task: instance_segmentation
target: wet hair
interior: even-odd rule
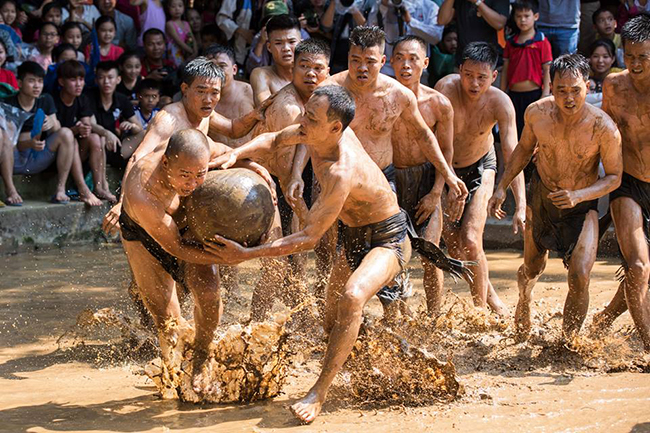
[[[427,51],[427,44],[421,37],[414,35],[407,35],[401,37],[395,41],[393,51],[394,52],[401,43],[412,42],[416,42],[424,51],[426,57]]]
[[[118,58],[117,62],[120,67],[123,67],[127,60],[131,59],[132,58],[136,58],[140,61],[140,57],[138,54],[135,50],[127,50]]]
[[[621,38],[624,46],[626,42],[641,43],[650,40],[650,15],[646,14],[640,14],[627,21],[621,30]]]
[[[349,38],[350,47],[355,46],[359,47],[363,50],[364,49],[371,48],[377,46],[382,47],[385,43],[385,32],[376,26],[357,26],[351,32]]]
[[[143,44],[146,44],[146,40],[149,36],[158,35],[165,39],[165,35],[163,31],[157,28],[150,28],[143,33],[142,40],[143,40]]]
[[[60,35],[59,27],[54,23],[50,22],[42,22],[39,27],[39,34],[42,33],[43,33],[45,27],[50,26],[54,27],[54,28],[56,31],[57,35]]]
[[[160,94],[161,90],[161,86],[159,82],[153,79],[147,78],[146,78],[142,80],[138,84],[135,90],[137,95],[145,90],[155,90],[159,92]]]
[[[29,74],[36,76],[38,78],[45,78],[45,71],[41,65],[33,61],[24,61],[17,69],[17,79],[21,80],[25,79],[26,75]]]
[[[222,69],[214,63],[205,57],[198,57],[186,64],[182,71],[182,82],[190,86],[194,80],[199,77],[211,80],[214,79],[219,79],[222,85],[225,79],[225,75]]]
[[[462,63],[469,61],[475,61],[473,62],[488,64],[493,72],[496,68],[498,59],[498,51],[494,45],[486,42],[470,42],[464,49],[462,53]]]
[[[100,71],[106,72],[109,72],[114,69],[117,73],[119,76],[119,66],[117,62],[115,61],[100,61],[96,66],[95,71],[95,75],[98,76]]]
[[[207,58],[208,56],[215,57],[220,54],[226,54],[231,61],[233,65],[236,64],[236,60],[235,53],[232,47],[225,45],[216,44],[212,44],[206,49],[204,54]]]
[[[272,16],[268,21],[266,25],[266,31],[269,36],[272,32],[277,31],[296,30],[300,31],[300,24],[298,20],[286,14]]]
[[[614,14],[609,8],[601,7],[600,6],[592,15],[592,21],[594,25],[596,24],[598,17],[602,14],[607,12],[611,14],[615,18]]]
[[[104,24],[108,22],[112,23],[115,29],[117,29],[116,23],[113,17],[105,15],[101,15],[95,22],[94,28],[99,31],[99,27]]]
[[[76,59],[76,54],[77,52],[73,45],[72,45],[68,43],[63,43],[53,48],[52,53],[52,57],[56,64],[57,63],[61,55],[66,51],[70,50],[74,52],[75,53],[75,57]]]
[[[62,36],[66,34],[68,30],[74,29],[78,29],[82,34],[83,36],[83,31],[81,26],[78,22],[68,21],[61,26],[60,32]]]
[[[167,147],[165,151],[165,155],[169,160],[176,159],[182,154],[196,158],[207,156],[209,157],[210,153],[209,146],[206,136],[196,129],[185,129],[173,133],[169,140]]]
[[[441,41],[442,42],[447,35],[451,33],[458,33],[458,31],[455,25],[453,24],[451,24],[446,26],[445,25],[442,36]]]
[[[347,89],[341,86],[335,85],[325,85],[327,86],[319,87],[313,92],[312,97],[324,96],[328,99],[329,105],[327,112],[328,120],[331,121],[334,119],[341,121],[344,130],[347,128],[354,118],[355,114],[355,104],[354,99]]]
[[[586,58],[580,54],[576,53],[570,54],[561,55],[552,62],[550,68],[550,74],[552,82],[557,74],[561,77],[568,74],[575,77],[580,77],[586,80],[589,78],[590,66]]]
[[[311,38],[302,41],[296,45],[294,55],[294,61],[297,62],[300,55],[303,54],[322,55],[326,57],[329,64],[329,62],[331,55],[331,50],[329,45],[320,39],[315,38]]]
[[[68,60],[58,65],[56,71],[58,79],[70,79],[74,78],[81,77],[85,78],[86,72],[84,67],[81,63],[76,60]]]
[[[62,7],[56,2],[52,2],[45,5],[42,10],[41,16],[44,17],[52,10],[54,9],[58,9],[61,14],[62,12]]]
[[[530,10],[535,14],[539,12],[539,6],[536,0],[518,0],[513,3],[512,8],[512,16],[514,17],[515,12],[520,11],[526,11]]]
[[[593,54],[595,50],[600,47],[604,47],[608,52],[611,57],[616,58],[616,47],[612,40],[602,38],[604,39],[599,39],[595,41],[591,44],[588,52],[590,57]]]

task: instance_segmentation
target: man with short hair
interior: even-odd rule
[[[449,75],[438,82],[435,87],[452,102],[454,113],[453,167],[456,173],[465,183],[469,191],[467,198],[461,205],[462,213],[450,212],[443,229],[443,238],[453,258],[476,262],[472,269],[474,276],[468,281],[475,306],[482,308],[488,306],[499,315],[506,315],[506,309],[490,283],[488,265],[483,246],[483,237],[487,216],[487,203],[493,192],[496,177],[497,161],[492,130],[498,123],[503,159],[507,163],[517,143],[516,114],[510,98],[503,92],[492,85],[498,74],[496,70],[498,53],[495,47],[485,42],[472,42],[465,47],[459,74]],[[512,188],[515,198],[517,209],[513,218],[513,231],[517,233],[522,230],[525,217],[524,175],[519,175],[514,181]]]
[[[442,214],[441,199],[444,181],[442,176],[427,159],[417,143],[412,138],[412,129],[399,119],[392,130],[393,161],[395,168],[396,187],[399,206],[407,212],[420,236],[438,246],[442,230]],[[453,156],[453,109],[449,99],[437,91],[420,83],[423,71],[428,67],[427,45],[424,40],[416,36],[406,36],[396,41],[392,53],[391,64],[397,80],[412,91],[417,98],[419,111],[430,129],[434,132],[447,163],[451,164]],[[421,256],[424,273],[423,282],[428,313],[433,317],[439,313],[442,300],[443,280],[442,271],[434,266],[427,258]]]
[[[96,0],[96,5],[102,16],[108,16],[114,19],[116,26],[116,33],[112,43],[119,46],[129,49],[134,50],[137,48],[137,37],[136,28],[132,18],[116,9],[117,0]]]
[[[532,289],[545,267],[549,250],[558,251],[568,269],[568,291],[563,314],[563,336],[569,342],[577,335],[588,311],[590,274],[596,257],[599,236],[597,200],[620,185],[623,166],[620,135],[612,119],[602,110],[585,103],[588,85],[590,67],[586,59],[578,54],[560,56],[551,64],[552,90],[553,97],[543,99],[530,105],[526,112],[526,122],[522,137],[507,163],[506,170],[489,204],[489,212],[498,218],[505,216],[501,206],[506,197],[506,188],[530,161],[534,153],[536,169],[531,177],[524,240],[524,262],[518,272],[519,298],[515,315],[516,332],[519,338],[526,339],[531,329],[531,313]],[[599,162],[604,167],[605,176],[599,179]]]
[[[292,81],[292,71],[294,64],[294,51],[297,44],[301,41],[300,24],[296,19],[287,15],[278,15],[271,18],[266,25],[267,39],[267,47],[273,59],[273,65],[256,68],[252,71],[250,80],[253,91],[255,105],[259,106],[262,102],[277,92]]]
[[[650,278],[650,259],[648,249],[650,238],[650,153],[647,149],[647,143],[650,136],[650,126],[647,121],[650,111],[648,103],[650,95],[650,15],[639,15],[629,20],[622,28],[621,34],[627,71],[607,76],[603,86],[603,110],[608,113],[619,126],[622,138],[623,170],[621,186],[610,194],[610,207],[616,230],[616,235],[624,261],[624,279],[615,296],[605,310],[594,317],[596,328],[607,329],[619,315],[629,310],[646,350],[650,350],[650,301],[648,297],[648,282]]]

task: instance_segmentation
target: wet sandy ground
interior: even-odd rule
[[[74,324],[81,310],[109,307],[128,310],[130,302],[126,294],[127,276],[125,258],[118,246],[103,246],[94,248],[75,248],[1,257],[0,266],[0,432],[83,431],[135,432],[146,431],[229,431],[379,432],[470,431],[493,432],[650,432],[650,374],[629,371],[610,374],[588,369],[567,369],[552,363],[517,367],[518,357],[505,358],[500,369],[469,365],[456,358],[460,379],[467,391],[466,396],[451,404],[435,404],[418,408],[353,404],[337,393],[325,407],[324,413],[311,426],[299,426],[288,413],[287,406],[303,394],[315,380],[319,365],[316,356],[294,371],[285,388],[285,395],[271,401],[248,405],[194,405],[160,400],[153,395],[155,389],[150,381],[140,374],[143,362],[123,362],[106,340],[83,351],[59,352],[56,340]],[[494,251],[488,254],[493,284],[506,303],[513,308],[517,298],[515,272],[521,261],[520,252]],[[536,299],[544,299],[536,308],[549,315],[560,310],[566,291],[565,272],[559,259],[552,259],[535,291]],[[590,316],[610,299],[617,287],[614,274],[618,266],[617,259],[599,259],[592,274]],[[242,265],[242,296],[226,305],[225,324],[246,317],[251,284],[256,280],[257,262]],[[422,304],[421,273],[418,265],[412,273],[417,295],[409,302],[413,309]],[[462,298],[468,298],[467,285],[448,281],[447,287]],[[626,314],[615,323],[614,330],[629,329],[631,318]],[[379,316],[381,310],[377,301],[372,300],[367,310],[369,315]],[[638,351],[638,344],[631,342],[629,347]]]

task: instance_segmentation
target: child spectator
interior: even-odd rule
[[[45,22],[41,24],[39,31],[39,37],[34,47],[32,47],[32,53],[28,58],[28,60],[32,60],[38,63],[45,71],[53,62],[52,55],[52,51],[59,41],[59,33],[58,28],[54,23]]]
[[[198,48],[188,22],[182,19],[184,12],[184,5],[183,0],[169,0],[167,4],[167,11],[169,19],[166,24],[165,29],[168,41],[168,57],[174,64],[177,68],[186,61],[197,55]]]
[[[200,33],[201,41],[202,46],[204,51],[209,47],[215,44],[222,45],[227,45],[228,41],[225,35],[221,29],[215,24],[207,24],[202,28]]]
[[[115,39],[114,37],[113,44],[118,45],[127,49],[137,49],[137,30],[133,19],[129,16],[117,10],[116,11],[117,0],[96,0],[96,5],[102,16],[107,16],[111,17],[115,20],[116,28]]]
[[[10,98],[6,102],[27,112],[34,113],[40,110],[44,113],[45,119],[40,127],[33,118],[28,119],[22,128],[17,145],[9,161],[5,160],[8,155],[3,158],[3,176],[8,195],[7,202],[12,205],[20,205],[22,201],[11,180],[11,172],[7,173],[5,169],[10,169],[15,174],[36,174],[43,171],[56,161],[58,179],[55,192],[50,202],[64,204],[70,201],[65,192],[66,182],[70,173],[78,188],[83,201],[91,205],[100,205],[101,201],[90,192],[84,181],[81,163],[75,145],[74,135],[70,129],[62,127],[57,117],[56,107],[50,94],[42,94],[44,71],[36,62],[26,61],[18,69],[19,86],[20,90],[18,94]]]
[[[123,54],[124,50],[123,48],[112,43],[116,32],[116,27],[114,19],[109,16],[102,16],[95,21],[95,27],[99,46],[100,56],[99,58],[100,62],[107,61],[117,61],[119,57]],[[87,63],[91,63],[92,47],[91,43],[86,49],[85,54]]]
[[[516,111],[518,136],[520,138],[524,125],[524,113],[529,104],[543,97],[550,95],[550,63],[553,59],[551,45],[542,32],[535,30],[535,23],[539,17],[536,4],[526,0],[516,1],[513,7],[513,14],[518,32],[512,37],[508,39],[504,53],[504,62],[501,83],[501,89],[509,94]]]
[[[56,73],[58,65],[69,60],[76,60],[76,54],[78,53],[71,44],[63,43],[54,48],[52,56],[55,63],[49,66],[48,71],[47,69],[44,84],[44,90],[48,93],[53,93],[59,90],[57,77],[57,73]],[[86,71],[86,90],[89,84],[93,85],[92,81],[88,82],[94,78],[94,73],[85,62],[81,62]]]
[[[589,92],[587,95],[586,102],[600,108],[602,105],[602,85],[606,76],[614,72],[619,72],[623,69],[612,67],[616,64],[615,49],[615,44],[609,39],[599,39],[592,44],[588,57],[590,66]]]
[[[454,73],[455,63],[455,56],[458,45],[458,36],[456,26],[449,25],[445,27],[441,41],[436,45],[432,47],[429,66],[429,77],[428,82],[430,87],[434,87],[437,81],[450,74]]]
[[[90,2],[82,0],[68,0],[68,6],[62,10],[62,18],[64,22],[76,22],[83,26],[81,30],[84,33],[89,33],[92,29],[96,20],[101,16],[99,10]]]
[[[145,130],[152,119],[159,110],[158,105],[160,98],[160,84],[154,80],[150,79],[144,79],[139,84],[137,88],[137,94],[138,104],[135,108],[136,116]]]
[[[142,78],[141,73],[142,65],[139,57],[135,51],[126,51],[118,60],[121,79],[117,87],[117,92],[124,95],[131,100],[133,105],[137,105],[137,97],[136,92],[138,85]]]
[[[107,163],[117,168],[125,168],[130,157],[135,148],[129,150],[128,154],[122,152],[122,144],[119,138],[124,138],[128,135],[134,135],[140,133],[143,129],[135,114],[133,106],[127,96],[115,92],[120,79],[119,68],[116,62],[110,61],[98,63],[95,74],[97,87],[90,95],[90,108],[93,115],[91,120],[92,132],[97,134],[105,141],[106,157]]]
[[[145,32],[151,28],[164,29],[166,22],[166,18],[164,9],[161,0],[131,0],[130,4],[140,8],[140,17],[141,27],[138,39],[138,44],[143,45],[142,37]]]
[[[203,23],[201,15],[196,9],[188,9],[186,13],[187,20],[193,35],[196,42],[197,50],[200,54],[205,47],[203,46],[202,39],[201,31],[203,27]]]
[[[18,15],[17,3],[13,0],[2,0],[0,3],[0,15],[1,15],[5,25],[10,26],[18,35],[22,40],[22,33],[18,25],[17,19]]]
[[[624,60],[620,34],[616,34],[617,23],[613,14],[609,9],[603,8],[599,8],[592,16],[592,20],[597,33],[595,40],[602,39],[609,39],[614,43],[616,50],[616,58],[619,66],[624,66]]]
[[[18,84],[14,73],[4,68],[7,58],[8,51],[4,40],[0,37],[0,83],[5,83],[9,85],[16,90],[18,89]]]
[[[49,22],[54,24],[58,27],[60,27],[62,23],[62,9],[57,2],[53,2],[46,4],[43,8],[42,22]]]
[[[62,126],[71,129],[79,145],[79,150],[81,161],[88,160],[93,178],[94,192],[97,197],[112,202],[116,201],[115,196],[110,192],[106,178],[104,144],[99,135],[92,132],[92,125],[91,121],[92,111],[90,111],[91,103],[82,93],[84,88],[86,71],[82,64],[74,60],[70,60],[60,64],[57,68],[58,82],[61,88],[60,92],[55,92],[53,97],[57,111],[58,118]]]
[[[80,23],[69,21],[62,26],[61,31],[61,38],[62,42],[72,45],[76,52],[76,60],[81,62],[85,61],[85,56],[80,50],[83,40],[83,36],[82,27]]]

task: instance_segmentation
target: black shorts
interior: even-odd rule
[[[476,162],[468,167],[460,168],[454,168],[455,174],[465,183],[468,193],[465,203],[465,207],[460,220],[455,223],[456,228],[460,228],[464,216],[473,197],[482,184],[482,175],[487,170],[497,171],[497,156],[493,145],[488,152]]]
[[[622,176],[621,185],[609,195],[610,203],[619,198],[624,197],[632,198],[642,209],[644,235],[645,233],[646,240],[650,245],[650,183],[642,181],[632,176],[627,173],[623,172]]]
[[[435,182],[435,167],[429,162],[420,165],[406,168],[395,168],[395,177],[397,192],[398,203],[401,208],[405,210],[413,223],[416,219],[417,205],[423,197],[429,194]],[[422,224],[414,226],[416,231],[420,236],[430,220],[429,219]]]
[[[587,213],[592,210],[597,212],[598,200],[583,202],[570,209],[558,209],[547,196],[551,192],[542,182],[537,170],[533,170],[527,196],[527,202],[533,213],[533,236],[535,244],[540,251],[545,251],[549,250],[557,252],[562,257],[564,265],[568,268],[570,258],[581,233]]]
[[[393,164],[391,164],[381,170],[383,171],[382,172],[385,176],[388,181],[393,192],[396,192],[396,170]]]
[[[278,177],[271,175],[272,178],[276,185],[276,192],[283,236],[288,236],[292,234],[291,226],[293,217],[293,210],[287,201],[280,185]],[[313,169],[310,161],[309,161],[303,172],[302,178],[304,182],[303,198],[309,209],[311,206],[313,179]]]

